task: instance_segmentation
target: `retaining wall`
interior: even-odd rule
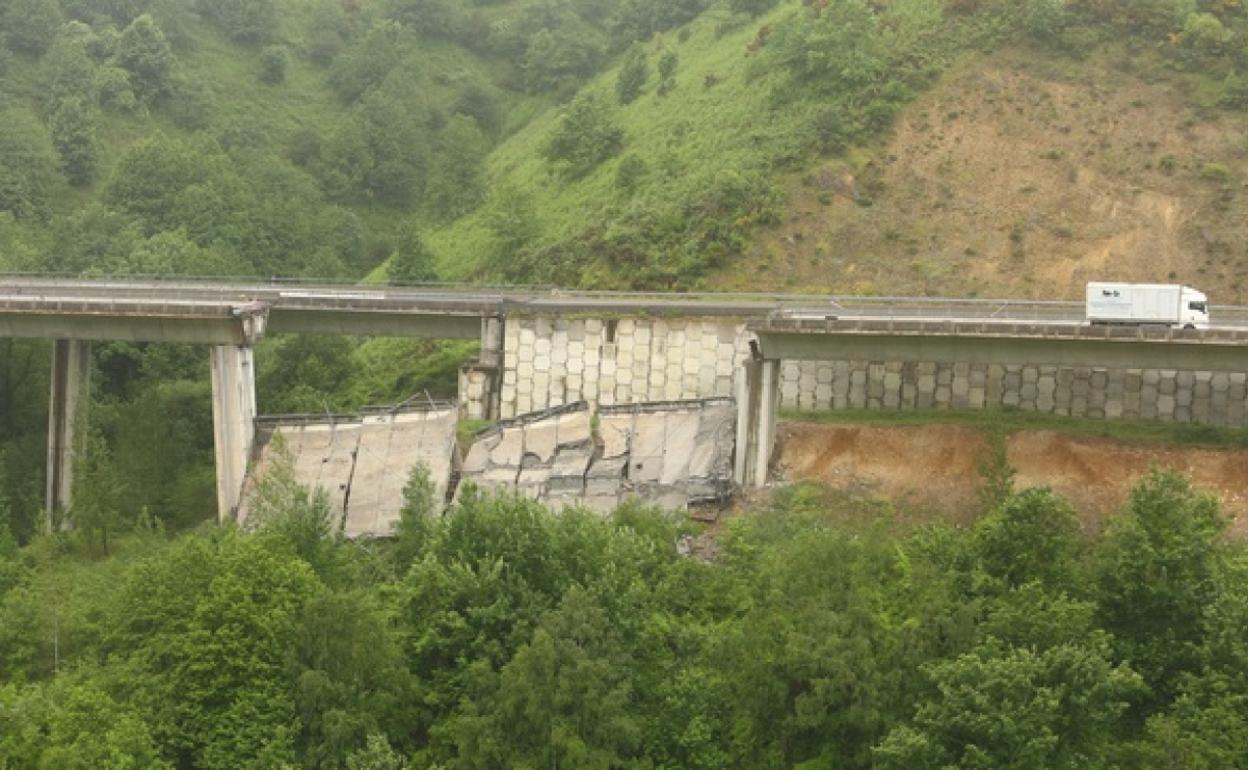
[[[1041,361],[1027,367],[938,362],[905,363],[894,361],[785,361],[781,368],[780,394],[782,407],[807,411],[853,409],[1011,408],[1077,417],[1138,419],[1240,426],[1248,423],[1248,355],[1244,373],[1050,366]],[[509,318],[505,325],[502,366],[499,374],[498,415],[505,418],[585,400],[593,406],[732,396],[753,338],[736,320],[635,319]],[[493,395],[485,376],[477,372],[460,388],[466,414],[485,415]]]

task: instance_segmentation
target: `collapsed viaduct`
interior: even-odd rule
[[[479,340],[480,356],[460,373],[460,410],[467,418],[504,418],[583,400],[595,407],[731,395],[738,406],[734,477],[739,484],[762,485],[771,458],[779,409],[1019,408],[1074,416],[1151,419],[1231,425],[1248,424],[1248,308],[1213,307],[1214,329],[1087,327],[1079,303],[704,295],[612,294],[270,284],[214,284],[191,281],[93,281],[4,276],[0,281],[0,336],[54,339],[49,427],[47,507],[51,516],[68,509],[72,490],[75,424],[85,417],[91,341],[114,340],[202,344],[210,349],[219,513],[225,519],[237,513],[254,441],[256,411],[254,345],[267,333],[297,333]]]

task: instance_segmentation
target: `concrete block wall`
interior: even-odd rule
[[[1009,407],[1058,415],[1094,418],[1122,418],[1239,426],[1248,423],[1248,373],[1138,369],[1079,368],[1039,365],[1017,366],[925,362],[921,363],[841,361],[833,362],[783,362],[781,374],[781,407],[808,411],[846,409],[976,409]]]
[[[648,318],[632,319],[534,318],[512,318],[506,319],[499,416],[506,418],[585,400],[594,406],[732,396],[736,376],[749,353],[749,338],[742,323],[735,321]]]
[[[786,361],[781,365],[779,393],[782,408],[812,411],[851,409],[1015,408],[1064,416],[1137,419],[1227,425],[1248,425],[1248,365],[1244,373],[1142,369],[1076,368],[1040,364],[1020,366],[956,363],[847,360],[843,361]],[[743,323],[731,319],[715,320],[648,318],[617,319],[535,317],[506,319],[497,416],[505,419],[584,400],[593,406],[732,396],[744,362],[750,357],[750,337]],[[489,382],[480,372],[460,383],[468,415],[485,415],[492,395]]]

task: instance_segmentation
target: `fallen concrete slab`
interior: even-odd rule
[[[463,468],[462,480],[488,492],[510,492],[559,508],[578,504],[607,515],[631,496],[669,508],[685,508],[691,503],[726,499],[732,492],[732,460],[736,415],[735,401],[723,398],[608,407],[600,408],[596,438],[589,404],[580,402],[504,421],[476,436]]]
[[[249,475],[239,522],[246,526],[253,490],[275,461],[279,435],[291,459],[295,480],[310,488],[323,490],[328,497],[334,525],[350,538],[391,537],[403,505],[403,489],[417,464],[428,468],[436,500],[445,500],[453,470],[457,467],[456,410],[450,407],[342,417],[261,419],[257,426],[257,458]]]

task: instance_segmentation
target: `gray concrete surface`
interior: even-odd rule
[[[261,421],[257,439],[258,456],[247,484],[248,492],[238,519],[245,525],[248,521],[249,496],[275,458],[275,436],[281,436],[291,457],[296,480],[311,488],[319,488],[327,494],[336,525],[349,538],[390,536],[398,522],[403,502],[403,489],[416,465],[423,464],[429,471],[437,500],[444,500],[457,461],[456,438],[456,413],[453,407],[428,411],[411,411],[340,418]]]
[[[591,432],[591,410],[584,401],[508,420],[476,437],[464,463],[462,479],[490,492],[513,492],[555,507],[582,505],[606,515],[632,496],[670,508],[683,508],[692,502],[725,499],[731,491],[733,438],[737,413],[732,399],[710,399],[599,408],[597,440]]]

